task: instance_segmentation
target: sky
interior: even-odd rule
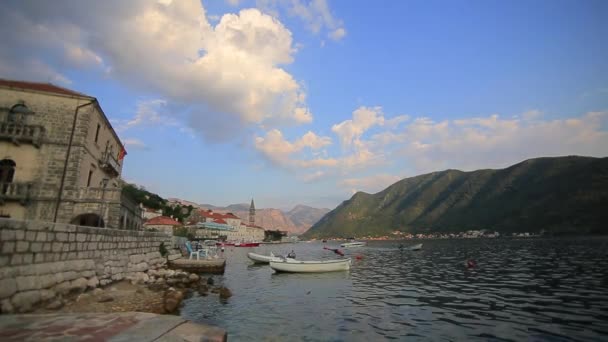
[[[297,204],[333,208],[359,191],[374,193],[403,178],[448,169],[502,168],[529,158],[567,155],[608,157],[608,2],[583,0],[514,1],[433,1],[219,0],[45,1],[4,1],[0,13],[0,78],[49,82],[96,97],[127,149],[122,178],[164,196],[217,205],[248,202],[254,197],[257,207],[289,209]]]

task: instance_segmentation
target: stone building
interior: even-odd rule
[[[4,80],[0,78],[0,217],[9,217],[15,219],[67,223],[80,225],[130,229],[140,229],[142,218],[141,208],[121,193],[122,183],[120,178],[125,151],[123,145],[109,122],[96,98],[51,84]]]

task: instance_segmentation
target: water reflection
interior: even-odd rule
[[[364,248],[346,251],[350,257],[360,256],[362,260],[353,260],[352,271],[320,274],[276,274],[267,266],[252,265],[246,257],[247,249],[227,249],[228,265],[225,276],[217,276],[217,281],[231,289],[234,295],[226,304],[220,304],[216,296],[196,297],[188,299],[181,315],[189,319],[214,323],[228,329],[230,340],[376,340],[380,338],[394,339],[471,340],[603,340],[608,332],[608,238],[593,239],[465,240],[447,240],[425,241],[422,251],[398,250],[399,243],[373,242]],[[333,259],[336,255],[322,249],[323,245],[302,243],[294,245],[257,248],[258,253],[282,253],[281,249],[295,249],[299,259]],[[468,259],[477,260],[477,267],[468,270],[462,263]]]

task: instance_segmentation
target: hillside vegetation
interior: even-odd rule
[[[396,230],[415,233],[426,232],[454,232],[472,229],[489,229],[501,232],[538,232],[542,230],[559,233],[608,233],[608,158],[571,157],[530,159],[507,168],[498,170],[481,170],[470,172],[451,170],[431,173],[404,179],[375,194],[359,192],[326,215],[306,232],[302,237],[342,237],[384,234]]]

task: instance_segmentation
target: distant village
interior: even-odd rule
[[[419,239],[464,239],[487,238],[512,237],[525,238],[541,236],[538,234],[534,234],[526,232],[522,233],[502,234],[502,236],[499,232],[486,230],[469,230],[464,232],[452,233],[431,233],[423,234],[425,233],[413,234],[395,230],[390,235],[378,236],[368,236],[358,237],[358,239],[369,240],[376,240],[380,241],[387,240],[396,240]],[[325,240],[345,240],[342,238],[329,238]]]

